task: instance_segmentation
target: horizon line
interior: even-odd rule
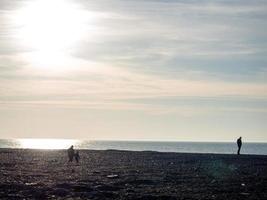
[[[113,142],[165,142],[174,143],[178,142],[185,143],[224,143],[236,143],[236,140],[225,140],[221,141],[205,140],[207,141],[201,140],[161,140],[137,139],[96,139],[88,139],[90,138],[85,139],[67,138],[41,138],[35,137],[37,138],[29,137],[25,137],[23,138],[0,138],[0,140],[20,140],[24,139],[41,140],[68,140],[87,141],[94,141]],[[243,143],[267,143],[267,141],[255,141],[247,140],[249,141],[243,140]]]

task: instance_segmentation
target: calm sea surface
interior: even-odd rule
[[[75,140],[51,139],[13,139],[11,140],[0,140],[0,148],[20,148],[43,149],[65,149],[72,145],[77,149],[89,149],[100,150],[113,149],[122,150],[145,151],[173,152],[181,152],[204,153],[218,153],[235,154],[237,149],[235,143],[224,143],[202,142],[155,142],[115,141],[97,141]],[[267,143],[243,143],[241,153],[246,154],[250,154],[267,155]]]

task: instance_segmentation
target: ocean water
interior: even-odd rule
[[[236,154],[237,148],[235,142],[231,143],[199,142],[160,142],[128,141],[100,141],[78,140],[52,139],[16,139],[6,140],[2,139],[0,142],[0,148],[19,148],[42,149],[65,149],[72,145],[77,149],[86,149],[103,150],[112,149],[121,150],[144,151],[174,152],[201,153],[211,153],[232,154]],[[248,154],[267,155],[267,143],[249,143],[243,142],[241,153],[244,154]]]

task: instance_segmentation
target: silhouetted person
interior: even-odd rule
[[[237,139],[237,143],[238,149],[237,154],[240,155],[240,151],[242,146],[242,137],[240,137]]]
[[[69,159],[69,162],[72,162],[73,161],[74,153],[74,149],[73,144],[67,151]]]
[[[79,163],[80,158],[79,153],[80,152],[76,151],[74,156],[77,164],[78,163]]]

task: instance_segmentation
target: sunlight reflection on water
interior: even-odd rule
[[[68,148],[72,145],[74,145],[78,143],[78,140],[68,139],[17,139],[18,143],[19,143],[21,148],[32,149],[64,149]]]

